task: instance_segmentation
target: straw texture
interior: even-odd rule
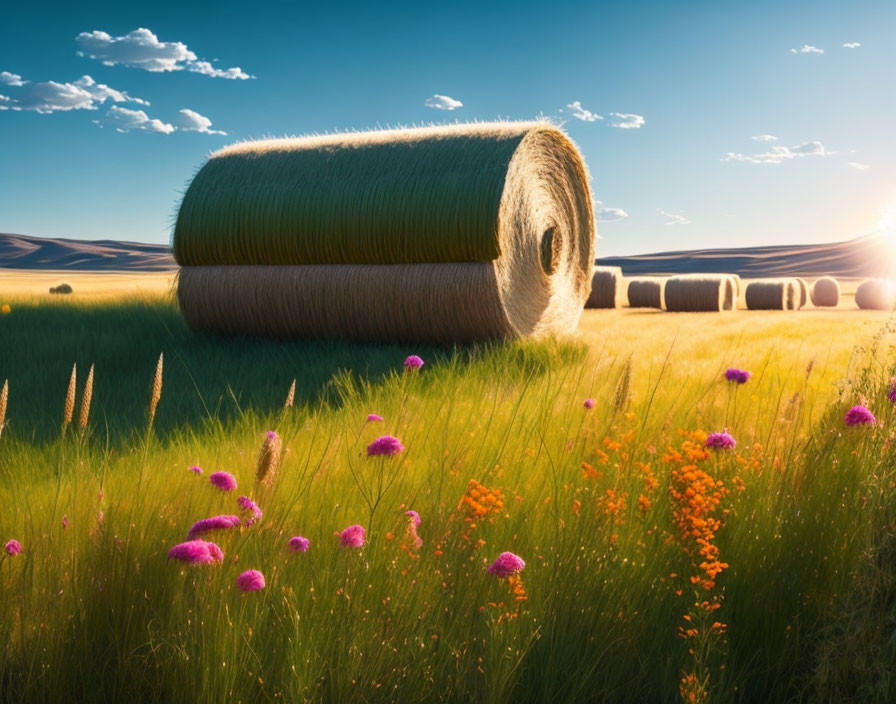
[[[585,304],[585,308],[616,308],[619,302],[623,278],[622,269],[618,267],[607,267],[595,266],[592,273],[591,284],[591,290]]]
[[[803,308],[808,302],[810,293],[808,283],[802,278],[795,278],[794,281],[797,285],[799,296],[799,301],[798,308]]]
[[[177,293],[186,322],[195,330],[277,337],[333,337],[356,340],[455,343],[538,335],[574,330],[589,292],[594,249],[594,222],[585,166],[575,146],[560,130],[546,122],[474,124],[243,143],[214,154],[189,186],[179,212],[174,237],[174,253],[182,266]]]
[[[664,305],[664,288],[666,279],[658,277],[646,277],[642,278],[635,278],[627,280],[627,295],[629,307],[636,308],[653,308],[662,309]]]
[[[831,277],[823,277],[816,280],[813,285],[811,291],[811,300],[813,305],[817,307],[835,307],[839,304],[840,296],[840,286],[837,280]]]
[[[855,302],[860,309],[875,310],[885,310],[890,311],[896,308],[896,287],[892,281],[883,279],[869,279],[864,281],[857,287],[855,295]]]
[[[759,280],[748,283],[745,289],[745,302],[748,309],[753,310],[793,310],[799,308],[800,294],[798,285],[794,279],[779,279],[775,280]]]
[[[710,275],[704,276],[690,275],[672,277],[665,282],[664,293],[666,310],[676,312],[715,312],[733,310],[736,306],[737,297],[735,280],[729,275]]]

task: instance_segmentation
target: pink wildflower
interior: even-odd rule
[[[399,439],[390,435],[385,435],[378,438],[372,443],[367,446],[367,456],[377,456],[379,455],[390,456],[403,452],[405,448]]]
[[[63,515],[61,522],[63,529],[67,529],[69,522],[69,520],[66,513],[66,515]]]
[[[359,548],[363,546],[366,538],[366,531],[361,525],[355,524],[344,529],[340,534],[340,543],[342,547],[348,547]]]
[[[219,547],[214,543],[205,541],[201,540],[193,540],[178,544],[171,548],[168,554],[169,559],[174,559],[192,564],[206,564],[223,561],[223,553]]]
[[[293,552],[307,552],[310,547],[310,542],[307,538],[300,536],[295,536],[290,539],[288,544]]]
[[[712,433],[706,438],[705,446],[720,449],[726,449],[736,447],[736,441],[728,432],[726,427],[723,432],[719,433],[718,432]]]
[[[244,510],[252,513],[252,518],[247,519],[246,526],[250,526],[255,522],[261,519],[264,514],[253,500],[246,496],[240,496],[237,501],[238,505]]]
[[[11,556],[16,556],[22,551],[22,547],[19,541],[15,539],[11,539],[5,544],[4,548],[7,554]]]
[[[876,425],[876,419],[869,409],[862,405],[856,405],[848,411],[844,419],[846,424],[851,427],[858,425]]]
[[[725,371],[725,378],[729,381],[733,381],[740,385],[745,383],[753,375],[748,371],[735,368],[731,368]]]
[[[198,466],[194,465],[189,468],[190,471],[200,476],[203,472],[202,468]]]
[[[383,417],[378,414],[372,413],[367,415],[367,422],[383,422]]]
[[[422,539],[419,536],[417,529],[420,525],[422,521],[418,513],[413,510],[409,510],[404,513],[410,518],[407,529],[407,535],[417,548],[421,547],[423,543]]]
[[[235,478],[231,473],[223,472],[214,472],[209,476],[209,480],[212,485],[223,491],[231,491],[237,488],[237,483]]]
[[[413,524],[417,527],[419,527],[422,521],[419,515],[416,511],[412,510],[407,510],[409,511],[405,511],[405,515],[410,517]]]
[[[265,580],[262,573],[254,569],[250,569],[239,575],[236,580],[236,585],[242,592],[262,590],[265,586]]]
[[[188,534],[188,539],[192,540],[197,537],[208,532],[225,530],[239,526],[241,522],[240,517],[233,515],[220,515],[200,520],[193,524]]]
[[[424,361],[419,356],[415,355],[410,355],[405,359],[404,364],[405,368],[410,371],[415,371],[420,369],[424,365]]]
[[[586,398],[583,403],[584,408],[588,410],[592,410],[594,408],[595,404],[594,400],[591,398]]]
[[[511,552],[502,552],[487,569],[488,572],[498,577],[507,577],[517,573],[525,568],[525,563],[522,558]]]

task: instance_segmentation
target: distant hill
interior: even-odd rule
[[[719,272],[736,273],[745,277],[788,276],[798,275],[809,277],[827,275],[849,278],[896,275],[896,244],[880,235],[871,235],[839,243],[681,251],[623,257],[599,258],[598,264],[621,266],[625,275]],[[100,271],[165,271],[178,268],[168,246],[108,240],[92,241],[42,238],[0,233],[0,268]]]
[[[0,233],[0,268],[31,269],[109,270],[162,271],[173,269],[177,266],[167,245],[158,245],[107,240],[87,241],[64,239],[52,239]]]
[[[880,235],[868,235],[844,242],[813,245],[798,245],[680,251],[622,257],[598,258],[598,265],[621,266],[625,275],[725,272],[738,274],[749,278],[799,275],[808,277],[828,275],[847,278],[896,276],[896,243]]]

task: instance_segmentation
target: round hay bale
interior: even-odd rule
[[[884,279],[869,279],[864,281],[856,288],[855,301],[859,309],[892,311],[896,306],[896,287],[892,281]]]
[[[659,277],[645,277],[641,278],[633,278],[627,280],[627,295],[629,308],[653,308],[662,309],[664,301],[664,286],[667,279]]]
[[[809,299],[809,287],[807,282],[802,278],[795,278],[794,281],[797,286],[799,295],[799,303],[798,308],[803,308],[807,303]]]
[[[759,280],[748,283],[745,289],[745,299],[746,307],[750,310],[794,310],[798,308],[800,297],[798,285],[794,279],[772,279],[768,280]]]
[[[623,279],[622,269],[618,267],[609,267],[595,266],[592,273],[590,293],[585,303],[585,308],[600,308],[605,309],[616,308],[620,299]]]
[[[63,283],[58,286],[49,288],[49,292],[52,294],[71,294],[73,291],[72,287],[67,283]]]
[[[674,312],[713,312],[732,310],[736,307],[736,282],[730,275],[684,275],[669,278],[665,283],[664,294],[666,310]]]
[[[837,280],[831,277],[823,277],[816,280],[813,285],[811,291],[811,301],[814,306],[819,307],[834,307],[838,306],[840,298],[840,286]]]
[[[178,296],[185,319],[192,329],[282,337],[335,337],[357,340],[449,343],[543,335],[574,330],[590,290],[594,248],[594,222],[586,169],[579,152],[563,132],[546,122],[457,125],[238,143],[213,154],[188,186],[177,216],[172,247],[181,269]]]

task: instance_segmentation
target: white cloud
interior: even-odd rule
[[[12,86],[22,86],[23,84],[22,77],[18,75],[5,71],[0,71],[0,83]]]
[[[851,49],[859,48],[863,45],[859,42],[847,42],[840,45],[844,48]]]
[[[609,123],[611,127],[614,127],[624,129],[638,129],[645,123],[645,119],[642,115],[611,112],[610,115],[617,119]]]
[[[248,79],[253,77],[237,67],[222,70],[214,68],[208,61],[202,60],[182,42],[161,42],[151,30],[144,28],[139,28],[122,36],[114,37],[103,31],[82,32],[74,38],[80,48],[78,55],[101,61],[104,65],[113,66],[118,65],[146,70],[152,72],[164,72],[185,70],[211,76],[232,79]]]
[[[595,214],[597,221],[602,223],[611,222],[617,222],[625,219],[628,217],[628,213],[622,209],[610,207],[604,207],[601,201],[594,201],[595,210]]]
[[[664,224],[669,225],[687,225],[692,223],[689,219],[682,215],[668,212],[660,208],[657,208],[657,212],[668,219]]]
[[[768,134],[764,134],[760,135],[752,136],[751,139],[755,141],[766,142],[777,141],[778,137]]]
[[[582,106],[580,101],[574,101],[566,106],[572,116],[580,120],[588,122],[593,122],[597,120],[603,120],[603,117],[586,109]]]
[[[104,84],[99,84],[88,74],[73,82],[60,83],[55,81],[39,82],[32,82],[4,71],[0,76],[5,84],[15,88],[4,102],[8,109],[20,111],[24,110],[47,114],[55,112],[81,109],[92,110],[97,109],[97,105],[109,100],[113,102],[131,102],[148,106],[147,101],[129,96],[126,92],[116,90]]]
[[[847,163],[851,167],[858,170],[865,170],[871,167],[867,164],[851,161]]]
[[[769,151],[756,154],[746,154],[729,152],[721,161],[739,161],[760,164],[779,164],[785,161],[808,156],[827,156],[833,153],[826,149],[822,143],[816,140],[811,140],[791,147],[781,146],[771,146]]]
[[[810,45],[804,45],[799,49],[791,48],[789,53],[798,54],[796,53],[809,54],[823,54],[824,50],[814,46]]]
[[[460,101],[445,95],[435,94],[434,95],[426,99],[424,103],[426,107],[450,111],[462,107],[463,103]]]
[[[177,128],[173,125],[151,118],[143,110],[132,110],[116,106],[112,106],[106,114],[103,121],[95,120],[94,122],[100,126],[108,125],[112,126],[119,132],[126,132],[134,130],[166,134],[174,132]]]
[[[209,129],[213,122],[208,118],[190,109],[181,109],[179,112],[180,117],[178,119],[179,126],[182,131],[193,131],[206,134],[225,135],[228,133],[222,131]]]

